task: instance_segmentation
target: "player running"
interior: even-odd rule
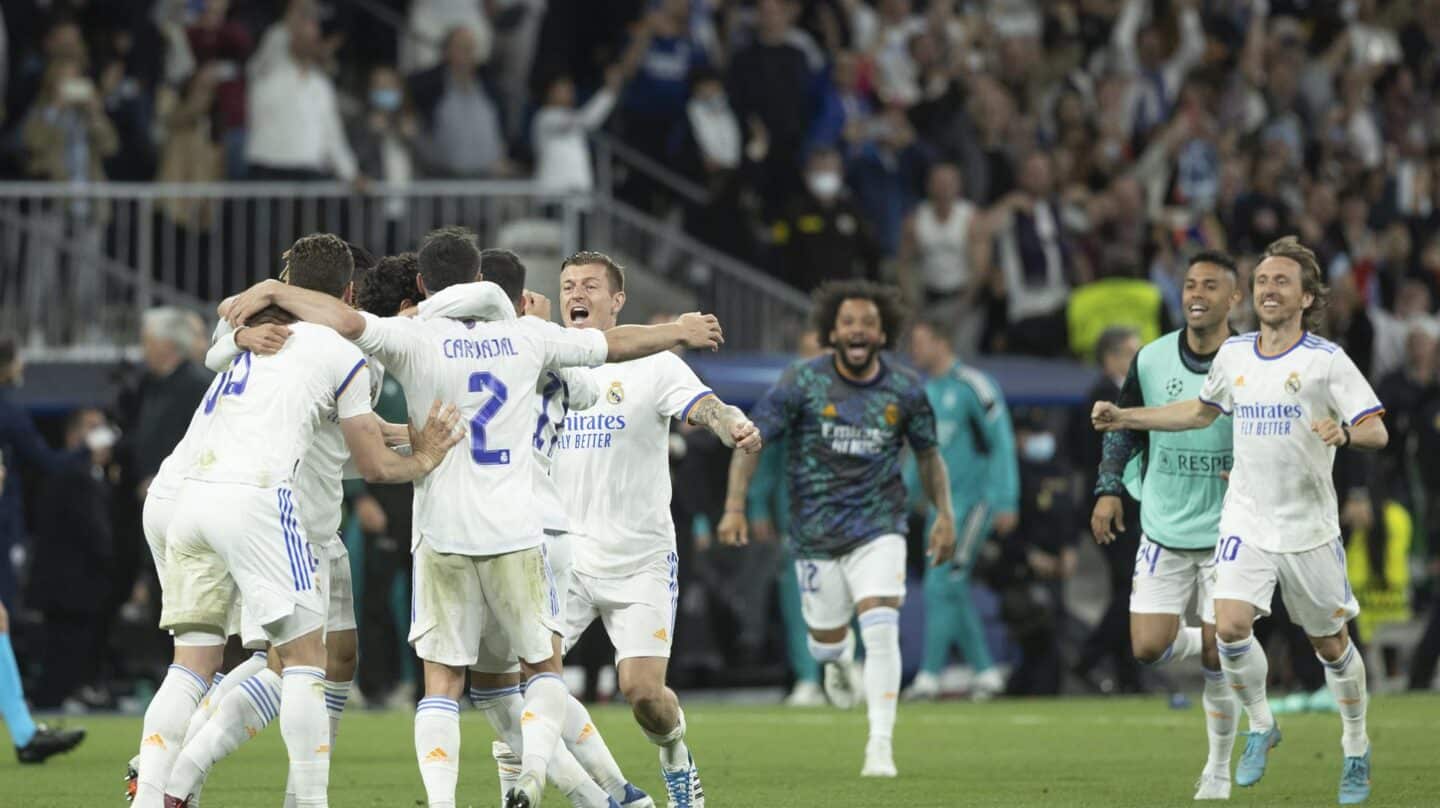
[[[686,725],[676,694],[665,685],[678,599],[678,559],[670,507],[669,428],[672,418],[707,427],[727,445],[751,454],[760,451],[760,434],[740,410],[721,401],[677,355],[664,352],[640,361],[608,364],[592,371],[601,389],[601,401],[588,412],[568,414],[558,444],[554,476],[561,499],[572,518],[574,569],[564,620],[564,634],[567,651],[597,617],[602,621],[616,653],[619,686],[647,738],[659,748],[661,770],[672,808],[703,808],[705,802],[699,774],[685,741]],[[624,269],[603,253],[584,250],[566,259],[561,270],[561,317],[568,327],[585,331],[612,328],[625,302]]]
[[[1342,717],[1343,762],[1338,795],[1340,804],[1362,804],[1370,794],[1370,745],[1366,730],[1367,693],[1364,663],[1347,634],[1346,623],[1360,612],[1347,578],[1332,471],[1335,447],[1380,450],[1388,442],[1382,404],[1346,352],[1307,330],[1324,307],[1327,294],[1314,253],[1290,236],[1270,244],[1252,276],[1252,292],[1261,330],[1227,340],[1216,355],[1199,397],[1159,407],[1125,408],[1097,402],[1091,417],[1097,430],[1183,431],[1207,427],[1222,414],[1233,414],[1234,463],[1221,514],[1214,595],[1218,648],[1226,680],[1244,705],[1251,726],[1234,782],[1251,787],[1264,775],[1269,751],[1282,737],[1266,701],[1267,659],[1251,633],[1255,617],[1267,615],[1277,582],[1288,610],[1312,640]]]
[[[308,536],[322,537],[317,555],[329,568],[326,580],[328,606],[325,627],[326,663],[325,698],[330,720],[330,741],[332,754],[354,671],[357,643],[349,555],[337,532],[342,518],[340,480],[358,477],[337,423],[323,422],[297,475],[296,489],[302,501],[308,503],[301,517]],[[231,672],[232,686],[215,688],[207,698],[214,720],[203,720],[206,710],[197,711],[165,788],[170,795],[189,795],[191,808],[199,804],[200,789],[213,766],[270,725],[280,699],[281,681],[273,659],[269,668],[256,672],[254,683],[233,682],[244,672]],[[414,259],[396,256],[379,260],[362,296],[359,283],[344,288],[340,297],[348,303],[353,296],[363,310],[379,316],[393,316],[417,294],[405,295],[401,290],[414,287]],[[205,361],[215,371],[225,368],[245,349],[261,356],[279,351],[290,331],[285,326],[269,325],[232,332],[227,322],[221,319],[216,340]],[[372,407],[384,376],[376,361],[369,359]],[[382,424],[390,443],[404,437],[405,427]],[[293,789],[287,785],[287,805],[293,805]]]
[[[905,594],[907,500],[899,463],[902,444],[908,444],[916,456],[921,484],[937,515],[929,532],[929,555],[934,566],[946,564],[954,552],[955,530],[948,474],[938,449],[934,415],[919,377],[880,353],[892,346],[904,322],[898,290],[862,281],[825,283],[816,293],[815,323],[835,352],[790,367],[754,410],[756,424],[767,442],[789,433],[788,473],[799,579],[812,656],[825,666],[825,692],[838,707],[850,708],[861,696],[853,659],[855,642],[848,625],[857,612],[867,654],[863,685],[870,727],[862,777],[895,777],[892,742],[901,672],[899,609]],[[757,464],[754,456],[737,452],[732,459],[725,512],[717,532],[722,542],[735,546],[748,543],[745,497]]]
[[[404,388],[412,412],[435,390],[460,398],[471,432],[470,453],[451,453],[432,476],[416,486],[415,601],[410,639],[425,664],[426,695],[417,708],[415,735],[417,757],[431,806],[454,806],[459,754],[458,698],[463,691],[466,669],[477,661],[482,638],[498,657],[519,657],[525,677],[522,773],[506,799],[506,808],[537,807],[568,707],[569,694],[560,678],[561,659],[555,634],[558,606],[541,547],[543,529],[533,491],[534,390],[546,367],[582,366],[641,357],[680,345],[715,348],[722,342],[718,323],[712,316],[687,315],[675,323],[649,327],[627,326],[591,333],[574,332],[532,318],[490,323],[449,319],[377,318],[356,313],[335,299],[267,281],[241,295],[229,317],[238,323],[273,302],[311,322],[326,323],[386,364]],[[419,253],[421,291],[427,296],[477,277],[480,253],[470,232],[447,227],[428,235]]]
[[[970,696],[978,701],[990,698],[1005,690],[1005,681],[994,664],[969,584],[974,563],[991,532],[1005,537],[1016,528],[1020,482],[1013,430],[1008,408],[998,387],[988,375],[959,361],[954,351],[952,323],[929,319],[918,322],[911,332],[911,353],[916,365],[927,377],[924,390],[935,412],[940,451],[950,475],[952,499],[958,512],[964,513],[952,564],[927,568],[924,580],[925,616],[925,644],[921,669],[903,696],[908,699],[936,699],[940,694],[939,676],[954,644],[975,674]],[[919,485],[912,464],[905,465],[907,488],[918,494]]]
[[[336,418],[353,457],[368,480],[411,481],[433,470],[458,438],[453,432],[455,409],[432,405],[425,433],[411,442],[415,453],[406,458],[386,448],[379,425],[370,408],[368,371],[362,354],[327,328],[296,322],[284,349],[272,356],[242,355],[213,385],[200,407],[206,417],[191,467],[187,469],[166,536],[161,627],[175,632],[175,661],[146,713],[141,748],[137,805],[156,808],[187,724],[221,660],[228,619],[238,593],[254,623],[260,626],[284,665],[280,718],[299,808],[326,805],[329,767],[329,723],[323,699],[324,568],[317,565],[298,515],[305,508],[293,489],[294,473],[323,420]],[[344,242],[329,234],[300,238],[289,252],[289,266],[296,283],[312,283],[332,294],[349,282],[353,263]],[[284,311],[251,311],[257,321],[290,319]]]
[[[1197,784],[1196,800],[1228,799],[1231,789],[1230,761],[1239,706],[1225,679],[1216,649],[1213,586],[1216,563],[1215,549],[1226,486],[1224,476],[1232,466],[1232,417],[1223,414],[1202,430],[1153,434],[1124,430],[1105,433],[1091,525],[1096,542],[1106,545],[1125,529],[1122,496],[1129,482],[1142,505],[1140,517],[1143,533],[1135,564],[1130,609],[1131,643],[1136,659],[1145,665],[1169,665],[1200,653],[1205,682],[1203,700],[1210,754]],[[1221,347],[1232,334],[1227,323],[1231,309],[1241,301],[1235,262],[1222,252],[1205,251],[1191,257],[1183,285],[1186,327],[1163,336],[1141,349],[1131,366],[1117,402],[1120,407],[1147,406],[1197,398]],[[1202,627],[1186,627],[1182,622],[1192,595],[1197,595]]]

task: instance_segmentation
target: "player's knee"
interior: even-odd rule
[[[1163,656],[1169,644],[1157,642],[1153,637],[1132,637],[1132,647],[1133,655],[1137,662],[1147,665],[1157,663]]]
[[[657,712],[666,700],[666,689],[663,683],[645,681],[627,683],[622,693],[635,711],[646,714]]]
[[[1223,620],[1217,623],[1216,632],[1217,638],[1220,642],[1229,643],[1234,643],[1242,641],[1250,637],[1252,630],[1251,625],[1236,621],[1227,621]]]

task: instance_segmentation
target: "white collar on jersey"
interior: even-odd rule
[[[475,319],[483,321],[513,320],[517,318],[514,306],[500,287],[492,282],[482,281],[470,283],[452,285],[422,301],[418,308],[418,318],[424,320],[441,318],[464,319]]]

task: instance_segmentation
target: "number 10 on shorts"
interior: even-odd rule
[[[1217,562],[1222,561],[1227,562],[1235,560],[1242,544],[1241,538],[1237,536],[1230,536],[1223,539],[1217,544],[1216,553],[1216,558]]]

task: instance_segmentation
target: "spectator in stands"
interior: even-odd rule
[[[28,587],[27,606],[43,613],[48,640],[41,655],[45,675],[33,695],[36,705],[44,709],[57,709],[69,698],[100,707],[108,700],[97,692],[107,626],[113,616],[105,612],[113,552],[110,512],[110,485],[105,471],[116,435],[98,410],[86,408],[74,411],[66,420],[65,450],[82,457],[88,449],[90,462],[70,464],[63,473],[48,476],[41,485],[34,514],[34,552]]]
[[[835,54],[827,81],[823,84],[817,103],[818,109],[808,137],[810,144],[840,148],[859,141],[869,128],[873,105],[870,95],[863,87],[861,56],[852,51],[843,51]]]
[[[981,331],[983,312],[978,305],[983,288],[983,278],[977,270],[984,260],[977,253],[987,235],[982,210],[961,195],[963,184],[960,168],[952,163],[939,163],[931,168],[928,175],[926,197],[905,220],[896,267],[900,285],[912,306],[918,306],[931,316],[943,317],[954,329],[956,350],[963,357],[971,357],[976,352]]]
[[[926,173],[931,159],[927,149],[916,140],[914,130],[900,106],[890,108],[878,121],[869,140],[859,147],[847,164],[847,183],[854,191],[856,202],[870,223],[875,234],[879,250],[885,257],[894,256],[898,249],[904,218],[917,202],[924,188]]]
[[[793,197],[802,189],[799,160],[812,117],[813,101],[811,94],[813,75],[805,51],[791,40],[795,8],[789,0],[759,0],[756,40],[734,54],[729,69],[730,98],[738,117],[753,129],[756,124],[764,128],[769,145],[759,196],[772,209]]]
[[[875,278],[878,272],[879,252],[869,224],[846,191],[840,154],[833,149],[820,148],[812,152],[806,164],[805,192],[788,205],[784,215],[772,225],[771,232],[776,274],[787,283],[808,293],[825,281],[837,278]]]
[[[489,78],[483,70],[474,32],[464,26],[451,29],[445,40],[445,62],[411,77],[409,83],[412,98],[423,123],[427,142],[426,154],[429,159],[429,171],[436,176],[458,178],[503,176],[510,172],[502,120],[502,110]]]
[[[135,422],[124,431],[128,448],[132,451],[140,484],[139,497],[142,501],[151,478],[185,432],[190,416],[203,397],[212,379],[211,374],[190,359],[191,349],[196,337],[194,325],[181,309],[164,307],[147,310],[142,320],[141,335],[145,374],[140,384]]]
[[[1143,0],[1124,0],[1123,9],[1112,31],[1112,41],[1119,69],[1129,75],[1131,82],[1130,100],[1132,132],[1142,139],[1167,119],[1178,97],[1184,75],[1204,56],[1205,38],[1196,0],[1182,0],[1178,1],[1180,42],[1175,52],[1167,60],[1165,52],[1165,35],[1159,19],[1144,20],[1146,6],[1151,5]]]
[[[684,174],[701,185],[709,194],[704,200],[688,202],[685,213],[685,228],[688,233],[708,245],[743,260],[758,264],[759,252],[755,230],[751,225],[753,206],[745,198],[747,188],[765,154],[768,144],[764,137],[753,134],[747,142],[743,128],[729,102],[720,74],[709,68],[702,68],[692,73],[690,98],[681,121],[672,132],[668,146],[671,162]]]
[[[101,343],[98,314],[105,283],[100,265],[102,230],[109,209],[102,201],[82,198],[42,203],[33,223],[38,237],[30,240],[26,264],[26,303],[32,338],[40,337],[48,326],[48,337],[56,339],[66,332],[72,340]],[[85,76],[82,61],[68,57],[56,57],[47,68],[41,93],[26,119],[22,132],[30,178],[79,185],[106,180],[103,161],[116,153],[120,142],[93,82]],[[61,262],[68,271],[68,283],[61,284]]]
[[[199,15],[186,31],[191,49],[200,72],[209,67],[209,76],[213,84],[212,102],[213,127],[211,138],[221,143],[224,150],[224,175],[231,179],[243,179],[245,175],[246,80],[244,66],[254,47],[253,37],[243,24],[227,18],[231,0],[207,0]]]
[[[536,156],[535,182],[542,192],[588,194],[593,190],[594,182],[588,135],[603,125],[615,105],[618,92],[625,79],[621,66],[613,66],[606,71],[604,83],[583,106],[577,109],[575,105],[575,84],[569,76],[561,76],[551,80],[546,89],[544,105],[536,112],[532,126],[532,143]]]
[[[312,13],[293,12],[287,16],[288,50],[258,76],[251,76],[248,92],[248,137],[246,153],[251,179],[306,180],[337,178],[350,182],[358,177],[355,159],[342,126],[334,83],[321,67],[326,48],[320,37],[319,22]]]
[[[1018,353],[1053,355],[1064,350],[1066,340],[1064,321],[1065,304],[1075,277],[1069,243],[1061,217],[1060,201],[1054,194],[1051,158],[1045,152],[1033,152],[1022,161],[1018,192],[1010,194],[998,209],[999,220],[994,259],[997,265],[996,286],[1005,302],[1006,328],[1003,342],[1007,350]]]
[[[1134,559],[1139,547],[1139,504],[1126,494],[1123,499],[1125,530],[1112,542],[1101,547],[1109,573],[1110,594],[1108,606],[1102,618],[1085,641],[1074,672],[1094,688],[1132,693],[1141,689],[1139,666],[1131,651],[1129,632],[1129,598]],[[1088,395],[1084,408],[1073,411],[1070,432],[1071,455],[1083,476],[1084,502],[1092,502],[1101,456],[1101,435],[1090,428],[1089,415],[1096,401],[1116,401],[1133,361],[1141,346],[1138,333],[1128,328],[1111,328],[1100,335],[1094,352],[1102,373]],[[1107,659],[1111,662],[1114,678],[1110,683],[1097,679],[1093,672]],[[1087,507],[1081,509],[1080,520],[1090,511]]]
[[[1068,300],[1066,311],[1070,351],[1081,359],[1093,356],[1103,333],[1115,327],[1137,333],[1142,346],[1172,329],[1171,319],[1158,286],[1143,276],[1139,254],[1127,245],[1110,245],[1103,250],[1097,280],[1074,289]]]
[[[705,44],[691,27],[691,3],[686,0],[663,0],[634,24],[622,64],[635,75],[626,87],[621,100],[620,123],[627,143],[650,155],[663,154],[667,138],[676,120],[682,116],[690,96],[691,77],[694,72],[713,64]]]
[[[213,131],[215,100],[223,70],[217,62],[206,62],[187,82],[179,99],[164,120],[165,137],[157,180],[164,183],[215,182],[224,179],[226,156],[215,140]],[[175,222],[188,229],[208,230],[213,223],[214,203],[209,199],[167,198],[160,203]]]
[[[1293,231],[1291,209],[1283,196],[1280,181],[1286,165],[1283,156],[1261,155],[1254,158],[1249,189],[1236,200],[1231,220],[1230,238],[1234,249],[1245,252],[1259,252],[1276,239]]]
[[[115,27],[102,33],[101,46],[96,49],[98,72],[97,90],[107,116],[113,122],[117,136],[117,150],[106,158],[104,166],[107,178],[116,181],[148,181],[154,178],[158,159],[154,136],[155,92],[164,72],[165,37],[150,19],[131,21],[122,19],[113,21]],[[193,72],[193,60],[182,37],[179,45],[183,52],[183,77]]]
[[[347,135],[356,155],[359,173],[390,185],[403,186],[408,184],[416,177],[419,168],[420,126],[414,110],[407,101],[403,83],[394,68],[382,65],[371,69],[364,113],[350,122]],[[381,203],[386,225],[384,237],[385,252],[390,253],[411,240],[406,219],[408,204],[404,196],[391,196]]]
[[[426,71],[440,64],[445,57],[444,43],[458,27],[468,31],[475,45],[476,59],[480,64],[489,61],[495,42],[495,37],[486,7],[491,4],[477,0],[411,0],[407,25],[400,35],[399,60],[400,71],[409,74]]]
[[[13,33],[23,33],[24,27],[34,27],[40,47],[36,49],[32,42],[18,36],[9,44],[13,51],[13,72],[8,73],[4,108],[6,128],[19,130],[43,90],[47,71],[54,62],[67,59],[79,62],[82,74],[89,69],[89,54],[81,28],[72,18],[58,15],[52,23],[41,9],[18,6],[11,9],[10,23],[15,27],[9,30]],[[39,36],[42,26],[48,22],[50,27],[43,29],[43,36]]]

